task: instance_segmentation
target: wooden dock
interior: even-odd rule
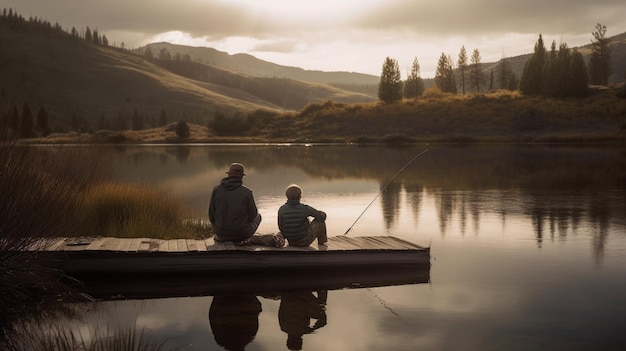
[[[314,244],[306,248],[286,246],[282,248],[254,245],[246,246],[238,245],[228,242],[216,242],[212,239],[197,240],[191,239],[115,238],[110,237],[88,238],[61,238],[49,241],[37,248],[42,256],[57,264],[59,269],[82,282],[87,288],[87,292],[98,297],[121,295],[125,297],[193,296],[238,291],[280,291],[298,289],[332,289],[420,283],[428,282],[430,278],[430,249],[392,236],[353,237],[337,236],[329,238],[327,245]]]

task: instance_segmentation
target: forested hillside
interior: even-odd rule
[[[319,72],[277,65],[245,54],[230,55],[210,48],[198,48],[162,43],[153,44],[134,50],[110,46],[105,34],[87,28],[79,33],[75,28],[68,29],[35,17],[27,19],[9,9],[2,9],[0,18],[0,138],[11,136],[30,138],[55,133],[136,130],[165,126],[181,120],[207,127],[220,135],[254,134],[269,116],[277,116],[285,112],[304,111],[311,106],[326,106],[326,102],[344,105],[356,116],[360,106],[350,107],[354,103],[378,102],[378,86],[382,77],[350,72]],[[517,90],[526,63],[532,53],[504,59],[494,63],[481,63],[477,65],[482,76],[479,89],[472,89],[469,82],[466,91],[483,93],[500,89]],[[624,81],[626,68],[626,33],[611,38],[612,61],[609,85]],[[590,44],[576,49],[588,63],[592,52]],[[459,71],[451,57],[447,55],[451,77],[458,76]],[[428,89],[436,78],[423,78],[423,87]],[[451,92],[460,96],[464,90],[455,89]]]
[[[0,120],[4,129],[27,136],[42,135],[52,132],[139,129],[161,126],[180,119],[204,125],[217,114],[228,115],[262,109],[277,111],[300,109],[308,103],[330,100],[348,102],[374,101],[375,97],[327,86],[285,79],[252,77],[215,68],[198,62],[150,59],[122,48],[109,46],[105,35],[89,28],[80,34],[74,28],[65,31],[60,24],[53,24],[38,18],[26,19],[11,10],[3,9],[0,18]],[[21,128],[29,129],[19,121],[25,115],[45,121],[45,127],[35,128],[30,132],[17,132]]]

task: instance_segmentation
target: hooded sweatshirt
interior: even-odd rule
[[[243,240],[252,235],[250,232],[250,227],[258,212],[251,189],[243,185],[241,177],[226,177],[221,180],[220,184],[214,187],[210,199],[208,215],[216,234],[223,240]]]

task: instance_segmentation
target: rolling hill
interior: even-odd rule
[[[4,116],[15,107],[21,110],[25,102],[34,113],[42,107],[49,113],[52,130],[59,130],[76,120],[80,120],[80,129],[86,130],[94,127],[97,119],[111,121],[122,117],[127,119],[134,114],[140,114],[145,121],[155,120],[164,110],[171,121],[181,119],[203,124],[218,111],[226,114],[264,109],[278,111],[301,109],[308,103],[330,100],[348,102],[375,101],[374,97],[321,84],[282,78],[263,78],[232,72],[196,62],[187,62],[186,66],[172,62],[163,63],[123,49],[95,44],[61,30],[60,26],[33,19],[27,21],[20,17],[0,18],[0,82],[0,116]],[[189,72],[204,72],[204,76]]]
[[[263,109],[277,112],[301,109],[309,103],[331,100],[335,102],[350,103],[377,101],[377,87],[380,77],[352,72],[323,72],[279,65],[244,54],[231,55],[211,48],[192,47],[162,43],[156,43],[131,51],[92,42],[63,31],[60,26],[33,19],[26,20],[16,15],[10,18],[3,15],[0,21],[0,117],[8,116],[9,112],[28,104],[33,114],[40,109],[45,109],[50,117],[50,127],[54,131],[101,129],[100,123],[109,129],[115,120],[122,120],[129,127],[132,116],[141,115],[146,127],[155,126],[160,115],[166,114],[169,122],[181,119],[203,125],[218,113],[227,115]],[[626,68],[626,33],[613,37],[613,75],[610,82],[622,82]],[[530,54],[506,58],[518,79]],[[487,74],[497,68],[499,62],[483,63],[483,71]],[[591,44],[577,48],[588,60]],[[158,54],[164,49],[171,57],[159,60]],[[432,79],[425,79],[425,87],[432,85]],[[147,55],[148,48],[153,55]]]
[[[277,78],[286,78],[314,83],[346,85],[378,85],[380,77],[361,73],[349,72],[328,72],[312,70],[306,70],[298,67],[284,66],[262,60],[248,54],[244,54],[240,53],[231,55],[225,52],[219,51],[213,48],[203,47],[193,47],[162,42],[160,43],[152,43],[137,50],[138,52],[143,54],[148,48],[156,55],[164,49],[171,54],[188,55],[192,61],[201,62],[205,63],[211,66],[235,72],[258,77]]]

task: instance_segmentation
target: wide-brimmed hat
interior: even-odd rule
[[[244,166],[240,163],[232,163],[230,166],[229,170],[226,173],[230,176],[237,176],[241,177],[245,176],[244,170]]]

